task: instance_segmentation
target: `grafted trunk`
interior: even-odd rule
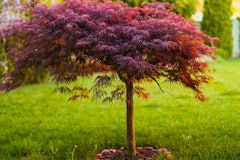
[[[127,122],[126,121],[127,129],[127,148],[129,156],[131,156],[132,157],[136,155],[136,143],[135,138],[134,121],[134,114],[133,97],[133,83],[131,80],[127,82],[125,82],[126,86],[126,100],[127,110],[126,114]]]

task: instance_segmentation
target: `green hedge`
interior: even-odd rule
[[[233,52],[233,44],[232,31],[232,27],[231,14],[232,16],[231,8],[231,4],[232,0],[217,1],[215,0],[205,0],[204,5],[203,17],[202,26],[201,26],[203,31],[204,31],[211,36],[220,38],[220,42],[215,46],[220,49],[219,54],[225,58],[230,57]]]

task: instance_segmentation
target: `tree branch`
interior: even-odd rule
[[[124,81],[122,82],[126,83],[128,82],[127,78],[126,78],[118,71],[117,73],[121,81]]]

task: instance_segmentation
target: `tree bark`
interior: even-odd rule
[[[126,115],[127,135],[127,146],[128,154],[131,158],[132,157],[136,155],[136,143],[135,138],[134,121],[134,116],[133,95],[133,83],[130,79],[128,82],[125,82],[126,86],[126,100],[127,110]]]

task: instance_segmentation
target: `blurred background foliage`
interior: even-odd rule
[[[140,6],[142,2],[163,2],[176,3],[177,5],[176,9],[174,10],[176,13],[180,13],[181,14],[186,18],[190,18],[196,11],[196,9],[199,4],[199,0],[122,0],[127,3],[131,6]]]
[[[0,28],[12,23],[13,23],[22,18],[28,16],[22,12],[21,10],[20,4],[27,2],[31,2],[32,1],[20,0],[0,0]],[[6,52],[7,50],[7,45],[10,43],[14,43],[14,39],[8,40],[4,39],[0,39],[0,81],[4,76],[5,74],[13,70],[13,62]],[[34,67],[25,71],[23,79],[23,84],[38,83],[43,81],[47,78],[47,74],[42,71],[38,67]]]
[[[232,0],[217,1],[209,0],[205,0],[204,3],[203,15],[202,26],[202,30],[204,31],[211,36],[220,38],[221,41],[217,44],[215,45],[219,48],[218,53],[218,54],[224,58],[226,58],[230,57],[233,52],[233,45],[232,28],[233,28],[231,19],[232,13],[231,7],[232,5]]]

